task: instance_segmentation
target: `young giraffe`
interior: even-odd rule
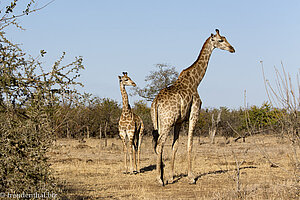
[[[120,88],[122,97],[123,104],[121,116],[119,122],[119,134],[122,139],[125,157],[124,159],[125,165],[125,169],[124,173],[128,173],[127,160],[127,155],[128,153],[126,135],[129,142],[129,149],[130,169],[130,173],[133,174],[134,172],[133,167],[132,156],[133,158],[135,171],[139,172],[140,168],[140,151],[142,138],[143,134],[144,126],[143,122],[140,117],[132,112],[128,99],[127,93],[124,86],[136,86],[136,84],[127,76],[127,72],[123,72],[123,76],[118,76],[120,84]],[[137,163],[136,160],[136,149],[137,151]]]
[[[202,102],[197,91],[198,86],[203,78],[205,74],[209,60],[213,50],[216,48],[222,49],[234,53],[235,51],[233,47],[229,43],[226,38],[220,35],[218,29],[216,29],[216,35],[212,34],[205,42],[196,61],[188,68],[183,70],[174,84],[161,90],[152,103],[151,108],[151,115],[154,128],[153,135],[155,152],[157,153],[157,177],[159,184],[164,185],[162,156],[164,143],[165,143],[168,133],[170,132],[172,127],[174,127],[174,136],[172,146],[171,175],[170,183],[173,183],[174,173],[174,165],[176,150],[177,152],[179,134],[181,125],[184,121],[188,120],[189,124],[188,133],[188,140],[187,147],[188,155],[187,159],[188,163],[188,177],[192,185],[196,182],[195,177],[192,173],[192,164],[191,157],[193,132],[198,118]]]

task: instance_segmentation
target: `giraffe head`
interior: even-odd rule
[[[136,85],[127,74],[127,72],[123,72],[123,76],[118,76],[120,83],[121,84],[124,86],[133,86],[135,87]]]
[[[230,51],[228,52],[234,53],[235,51],[235,50],[230,44],[225,37],[220,35],[218,29],[216,29],[216,35],[212,34],[211,35],[210,39],[211,43],[212,44],[214,48],[218,48],[220,49]]]

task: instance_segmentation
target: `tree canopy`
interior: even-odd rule
[[[156,66],[157,70],[153,71],[150,71],[150,74],[145,77],[145,82],[146,80],[147,84],[144,88],[140,88],[138,87],[131,89],[134,91],[132,95],[138,95],[148,101],[153,101],[155,97],[159,92],[160,90],[169,86],[174,83],[177,80],[178,76],[178,72],[174,69],[176,68],[166,64],[157,64]]]

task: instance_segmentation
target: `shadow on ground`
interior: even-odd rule
[[[156,169],[156,165],[150,165],[146,167],[140,169],[140,173],[143,173],[155,170]]]
[[[196,175],[195,182],[199,181],[198,180],[198,179],[204,176],[208,175],[217,174],[221,174],[226,173],[231,171],[235,171],[237,169],[232,169],[230,170],[218,170],[205,173],[201,174],[200,173],[197,177]],[[176,183],[177,182],[184,177],[187,177],[187,174],[186,174],[180,173],[182,174],[176,175],[174,177],[173,183]],[[253,169],[258,168],[254,166],[244,166],[246,167],[241,167],[240,170],[252,168]]]

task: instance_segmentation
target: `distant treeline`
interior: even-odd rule
[[[118,137],[118,121],[121,114],[122,107],[117,101],[107,98],[92,97],[91,95],[84,95],[81,102],[76,104],[76,106],[67,103],[60,105],[60,112],[53,116],[56,128],[56,136],[60,138],[76,138],[80,139],[93,137],[94,138],[105,138]],[[261,107],[253,106],[247,109],[230,109],[225,107],[201,109],[199,118],[194,135],[208,136],[212,129],[216,127],[216,135],[219,135],[227,137],[237,137],[246,135],[250,131],[253,133],[272,132],[280,127],[279,121],[281,114],[284,110],[273,109],[269,103],[264,103]],[[150,109],[145,101],[138,101],[132,104],[133,111],[141,117],[145,126],[144,135],[152,136],[152,123],[150,113]],[[187,124],[185,124],[181,134],[186,134],[187,130]],[[220,119],[217,120],[218,114]]]

